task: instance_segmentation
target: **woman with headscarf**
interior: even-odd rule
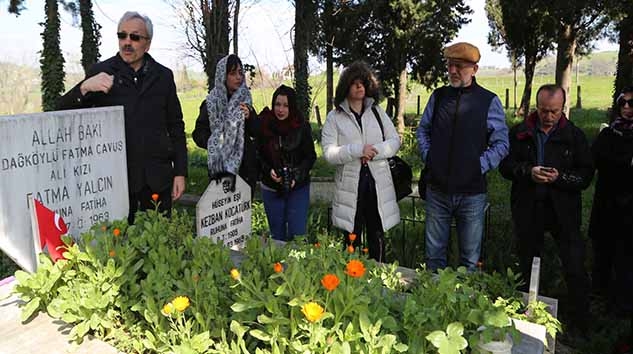
[[[262,110],[257,121],[257,127],[254,127],[254,120],[249,121],[249,128],[256,133],[262,184],[261,185],[262,196],[272,238],[283,241],[291,241],[296,235],[305,235],[309,205],[310,185],[310,170],[314,164],[316,156],[310,123],[304,120],[297,107],[296,94],[293,88],[282,85],[275,90],[272,99],[272,110],[267,107]]]
[[[232,191],[235,186],[235,175],[241,176],[251,187],[251,193],[253,193],[257,178],[258,169],[254,139],[249,136],[246,127],[246,120],[255,115],[252,105],[252,100],[250,92],[246,85],[241,61],[238,56],[231,54],[219,60],[216,66],[215,85],[201,105],[198,118],[192,136],[197,146],[208,150],[208,172],[211,180],[217,180],[226,176],[232,177]]]
[[[592,146],[594,162],[598,172],[589,228],[589,235],[592,240],[594,263],[592,276],[594,293],[615,304],[618,313],[631,319],[631,333],[627,344],[633,349],[633,268],[629,262],[633,252],[633,85],[624,89],[615,101],[618,108],[617,118],[607,127],[601,131]]]
[[[365,228],[366,242],[370,257],[381,262],[384,261],[384,232],[399,223],[400,219],[398,206],[388,160],[396,154],[400,146],[400,139],[391,120],[378,104],[379,94],[379,84],[374,74],[366,63],[357,61],[345,69],[341,75],[336,89],[335,100],[336,108],[329,112],[322,130],[322,144],[324,156],[327,162],[336,166],[336,189],[332,205],[332,217],[333,225],[358,236],[353,242],[354,247],[359,247],[362,232]]]

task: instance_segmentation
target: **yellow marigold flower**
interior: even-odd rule
[[[337,288],[340,283],[340,279],[334,274],[327,274],[321,279],[321,283],[326,290],[331,291],[332,291]]]
[[[109,252],[109,257],[115,257],[116,255],[116,253],[112,248]]]
[[[168,303],[164,305],[161,311],[162,314],[167,317],[171,316],[174,310],[174,306],[172,303]]]
[[[116,237],[120,236],[120,232],[121,233],[119,228],[115,228],[113,231],[113,235]]]
[[[361,261],[357,260],[351,260],[347,263],[345,273],[352,277],[359,278],[363,276],[366,270],[363,263]]]
[[[323,308],[318,304],[314,302],[309,302],[304,305],[303,306],[301,310],[304,315],[308,321],[313,322],[315,322],[322,318],[325,312]]]
[[[232,268],[230,272],[231,277],[235,280],[239,280],[240,278],[240,272],[236,268]]]
[[[184,296],[179,296],[172,300],[172,303],[175,309],[180,312],[184,312],[190,305],[190,301],[188,297]]]
[[[283,267],[281,263],[280,262],[276,262],[273,267],[275,273],[281,273],[283,271]]]

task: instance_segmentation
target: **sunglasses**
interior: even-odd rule
[[[149,39],[149,37],[143,36],[138,34],[132,33],[129,34],[125,32],[117,32],[117,35],[118,39],[123,40],[127,38],[129,35],[130,40],[134,41],[135,42],[139,41],[142,39]]]
[[[624,107],[627,103],[628,105],[628,106],[633,108],[633,99],[629,99],[627,100],[623,98],[619,98],[617,102],[620,107]]]

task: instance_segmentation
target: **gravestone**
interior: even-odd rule
[[[222,178],[219,183],[212,180],[196,206],[196,227],[198,236],[210,237],[216,242],[221,242],[226,246],[234,250],[238,250],[242,248],[249,237],[251,233],[251,217],[252,213],[251,202],[251,190],[249,185],[240,177],[236,175],[235,192],[229,190],[230,183],[228,177]]]
[[[55,211],[64,219],[72,236],[77,237],[96,223],[127,217],[129,207],[123,107],[108,107],[104,108],[49,112],[0,117],[0,248],[25,270],[34,271],[37,266],[27,199],[29,195],[39,200],[47,207]]]

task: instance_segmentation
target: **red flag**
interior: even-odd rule
[[[33,199],[39,232],[40,244],[41,248],[47,246],[50,257],[55,261],[65,258],[62,255],[64,249],[57,249],[61,246],[64,247],[64,244],[61,238],[62,235],[67,233],[68,229],[67,226],[61,216],[43,205],[40,201]]]

